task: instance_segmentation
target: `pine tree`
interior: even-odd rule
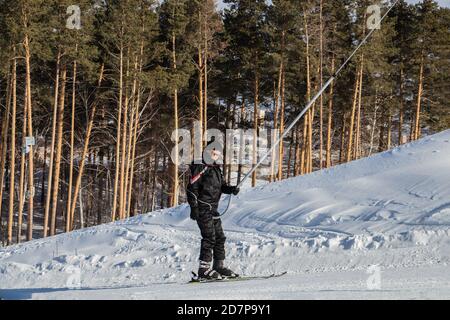
[[[185,31],[189,21],[187,15],[187,1],[175,1],[169,0],[162,3],[160,14],[160,27],[162,38],[165,42],[167,46],[166,64],[171,71],[169,75],[169,82],[167,88],[172,98],[173,104],[173,125],[170,127],[174,128],[175,136],[178,136],[179,124],[179,92],[186,86],[193,71],[192,69],[193,65],[189,63],[192,56],[193,48],[187,41],[190,37]],[[172,178],[170,196],[170,205],[175,206],[179,203],[179,168],[178,157],[175,157],[170,164]],[[178,144],[178,140],[175,143],[175,155],[179,155]]]
[[[273,65],[278,67],[272,71],[276,80],[276,86],[274,118],[274,130],[280,129],[280,135],[283,135],[286,119],[286,77],[288,77],[287,85],[292,84],[295,80],[297,86],[296,79],[301,78],[301,73],[296,68],[298,64],[296,61],[301,59],[297,53],[301,51],[301,45],[297,35],[300,33],[298,22],[301,19],[297,1],[284,0],[282,1],[274,1],[269,10],[269,19],[271,39]],[[283,165],[284,143],[280,142],[277,154],[279,165],[277,175],[278,179],[282,179]],[[275,163],[275,154],[273,154],[272,165]],[[292,101],[293,97],[289,97],[293,103],[299,103],[299,101]]]
[[[266,21],[265,17],[267,9],[267,4],[262,0],[253,1],[245,0],[228,0],[224,2],[230,5],[230,9],[226,11],[225,18],[226,20],[225,25],[229,33],[235,35],[230,44],[239,48],[238,54],[242,64],[242,69],[241,73],[246,81],[245,85],[247,90],[252,93],[253,103],[253,154],[252,159],[255,164],[257,160],[257,146],[259,127],[258,123],[261,97],[261,87],[260,83],[263,76],[264,65],[266,61],[267,41]],[[256,170],[252,176],[252,185],[256,186]]]
[[[398,49],[398,53],[394,61],[399,71],[397,84],[398,82],[397,90],[399,99],[398,108],[398,144],[401,145],[404,141],[404,130],[407,114],[407,103],[406,96],[413,94],[407,78],[413,75],[408,72],[413,68],[411,64],[413,51],[412,49],[414,40],[414,8],[412,5],[408,5],[405,1],[400,1],[390,14],[395,19],[395,29],[396,35],[394,41]]]
[[[435,55],[435,51],[437,40],[438,19],[437,18],[438,4],[432,0],[424,0],[423,2],[417,5],[417,38],[415,44],[415,61],[418,67],[417,86],[418,87],[416,97],[416,108],[414,122],[414,128],[412,128],[412,135],[414,140],[420,139],[421,134],[421,122],[422,104],[424,96],[424,84],[426,83],[429,72],[428,68],[430,67],[431,57]]]

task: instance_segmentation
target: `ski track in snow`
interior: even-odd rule
[[[213,291],[216,299],[275,299],[298,298],[352,299],[391,298],[421,299],[450,298],[450,130],[375,156],[304,176],[245,190],[233,199],[229,212],[223,219],[227,240],[227,260],[231,268],[244,275],[264,275],[288,271],[288,275],[278,279],[240,283],[221,283],[193,285],[183,284],[190,279],[190,271],[197,268],[200,236],[196,224],[189,219],[189,209],[187,205],[155,212],[126,220],[0,249],[0,298],[21,299],[210,299]],[[367,267],[378,264],[382,271],[380,290],[368,290],[366,282],[369,276]],[[77,275],[76,290],[68,290],[68,280]]]

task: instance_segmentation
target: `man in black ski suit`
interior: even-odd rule
[[[218,206],[222,193],[238,195],[240,189],[226,184],[220,167],[216,162],[221,157],[221,152],[214,149],[209,153],[210,159],[212,164],[207,164],[204,159],[200,164],[193,163],[190,167],[191,174],[190,178],[190,182],[187,188],[187,197],[191,210],[190,218],[196,221],[200,229],[202,238],[201,242],[200,263],[198,274],[199,278],[204,279],[220,279],[226,277],[237,277],[238,275],[224,266],[225,252],[225,245],[226,238],[223,231],[222,224],[218,211]],[[214,262],[211,269],[211,263],[214,257]]]

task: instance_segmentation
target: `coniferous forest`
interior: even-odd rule
[[[171,160],[172,132],[182,129],[191,130],[197,120],[203,133],[210,129],[252,129],[257,139],[262,130],[276,129],[282,132],[358,45],[367,33],[368,6],[379,4],[383,13],[395,1],[338,0],[224,0],[220,7],[215,0],[76,0],[0,0],[0,117],[1,127],[0,160],[0,241],[4,246],[113,221],[184,203],[189,167]],[[424,0],[414,5],[400,0],[368,41],[284,140],[274,155],[282,164],[263,176],[256,171],[252,178],[252,186],[260,179],[271,182],[310,173],[391,149],[430,134],[450,128],[450,8],[440,7],[436,1]],[[252,166],[231,165],[224,162],[223,169],[225,179],[235,185]]]

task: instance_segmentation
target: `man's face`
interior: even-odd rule
[[[221,156],[221,152],[217,150],[212,150],[210,156],[211,154],[211,159],[215,162],[219,160]]]

